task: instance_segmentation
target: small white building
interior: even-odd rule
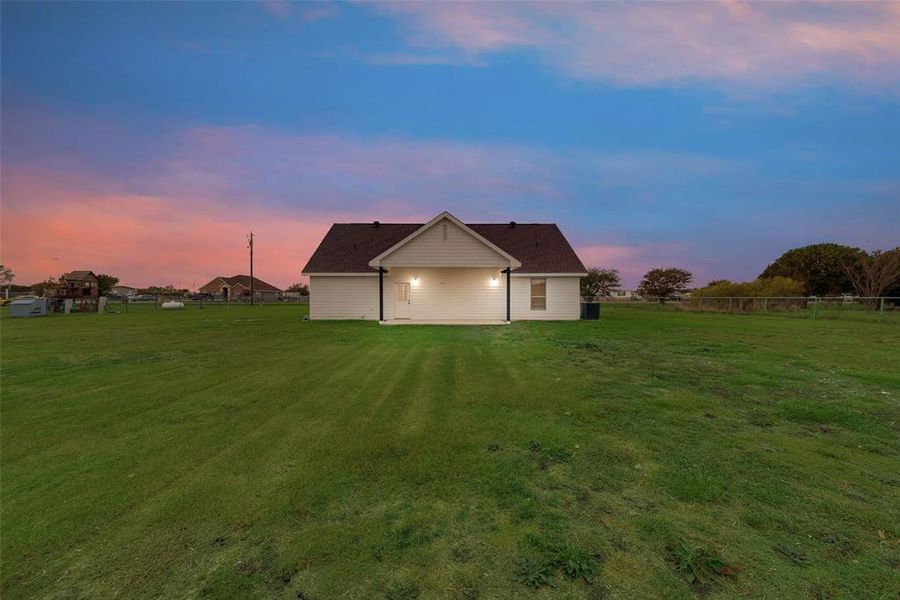
[[[586,269],[556,224],[464,224],[447,211],[425,224],[365,223],[333,224],[301,273],[310,277],[310,319],[371,319],[385,323],[474,322],[507,322],[511,320],[575,320],[580,316],[580,279]]]
[[[109,290],[110,294],[124,297],[137,295],[138,289],[134,287],[122,285],[116,285]]]

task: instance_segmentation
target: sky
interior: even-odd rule
[[[0,253],[19,283],[29,284],[78,268],[113,274],[125,285],[199,287],[215,276],[247,273],[246,233],[255,232],[255,274],[280,287],[302,280],[300,271],[332,222],[425,222],[445,209],[467,222],[556,222],[588,266],[618,268],[629,288],[652,266],[689,268],[700,286],[713,279],[751,280],[786,249],[827,240],[875,250],[900,245],[900,2],[549,3],[3,2],[0,6],[2,96],[0,100]]]

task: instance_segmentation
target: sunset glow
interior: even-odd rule
[[[896,3],[471,3],[355,4],[262,2],[258,3],[5,3],[2,8],[2,263],[14,269],[17,283],[30,284],[75,268],[114,274],[126,285],[198,287],[214,276],[247,272],[246,233],[256,234],[256,275],[281,287],[303,279],[299,271],[333,221],[423,222],[446,209],[468,222],[557,222],[587,265],[617,267],[630,287],[652,266],[680,266],[694,271],[698,284],[712,278],[751,279],[787,247],[829,240],[872,249],[896,246],[900,222],[900,13]]]

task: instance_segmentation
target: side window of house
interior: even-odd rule
[[[531,310],[546,310],[546,278],[531,278]]]

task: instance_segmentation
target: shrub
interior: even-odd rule
[[[802,283],[786,277],[777,276],[769,278],[761,278],[751,282],[736,283],[725,280],[714,282],[707,286],[694,291],[692,295],[700,297],[784,297],[788,296],[792,297],[803,296],[804,292]]]
[[[705,309],[729,309],[741,311],[750,311],[760,307],[757,298],[781,298],[782,300],[768,300],[768,307],[775,308],[801,307],[805,306],[805,299],[797,300],[783,300],[783,298],[802,298],[804,294],[804,287],[802,283],[786,277],[777,276],[768,278],[762,278],[749,282],[732,282],[725,280],[714,281],[705,287],[695,290],[692,294],[692,307],[699,307],[701,303]],[[728,298],[735,298],[730,302]]]

